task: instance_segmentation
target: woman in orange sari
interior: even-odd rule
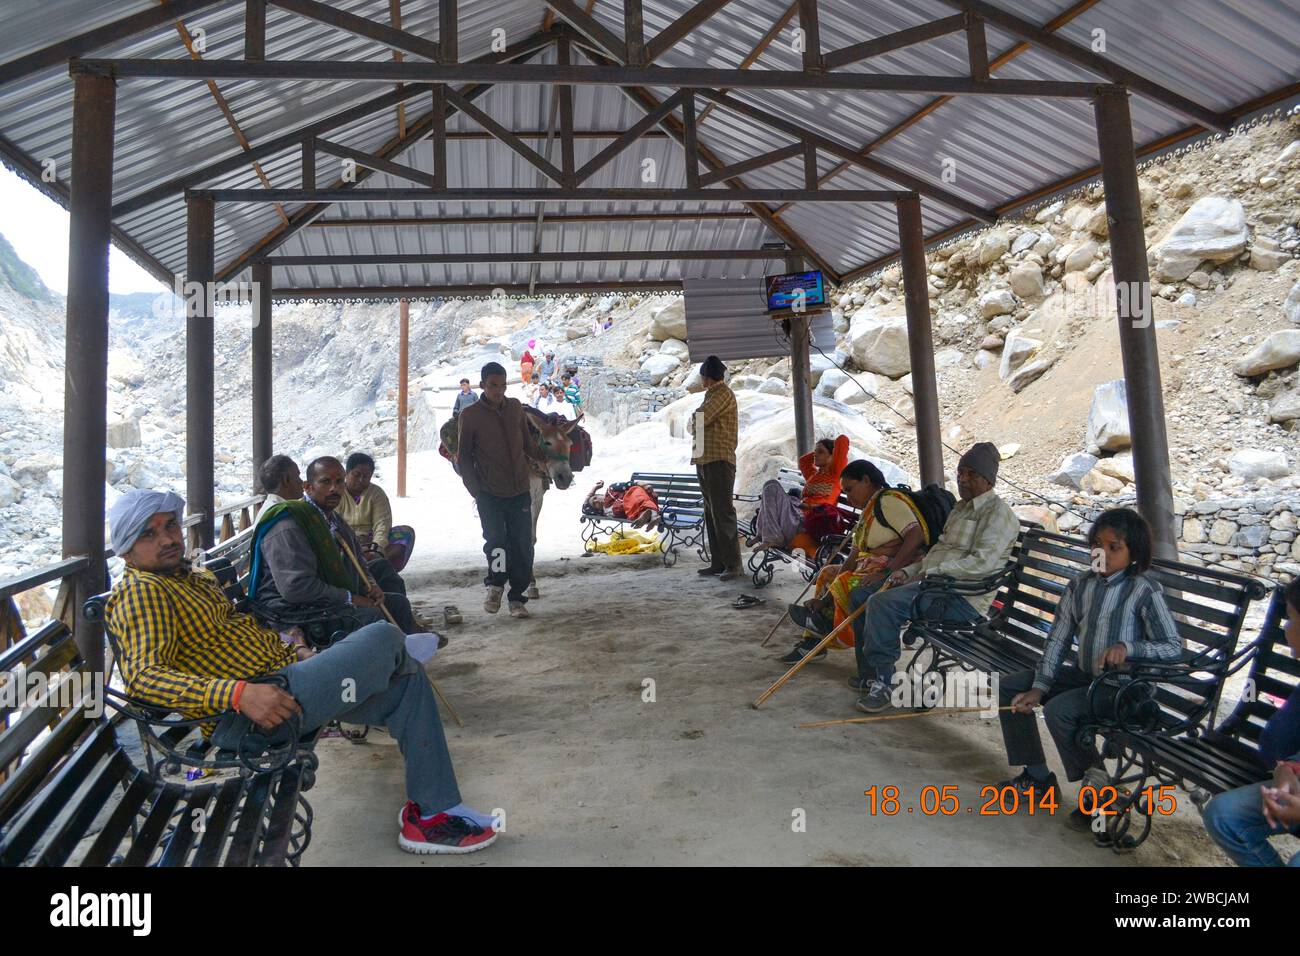
[[[798,465],[805,481],[802,491],[797,499],[786,493],[780,482],[774,478],[766,482],[762,489],[756,529],[757,549],[774,548],[802,549],[810,556],[824,537],[842,532],[837,504],[841,492],[840,475],[848,460],[849,438],[842,434],[833,440],[825,438],[819,440],[812,451],[799,457]]]
[[[892,571],[912,564],[924,550],[924,533],[910,500],[906,496],[890,487],[879,468],[869,461],[862,459],[847,463],[839,477],[844,493],[862,514],[851,533],[851,548],[842,562],[829,564],[820,571],[816,579],[815,597],[805,604],[790,606],[790,618],[805,630],[804,635],[782,662],[795,663],[815,647],[832,628],[841,624],[849,612],[849,592],[855,588],[882,582]],[[853,647],[853,629],[847,628],[837,639],[843,647]]]

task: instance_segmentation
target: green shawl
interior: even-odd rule
[[[252,549],[253,557],[250,571],[249,596],[255,599],[262,570],[261,541],[266,532],[277,522],[286,517],[292,519],[305,533],[317,561],[321,578],[329,585],[342,588],[351,592],[355,590],[355,580],[344,563],[340,548],[335,543],[328,524],[314,505],[305,500],[293,500],[277,503],[260,514]]]

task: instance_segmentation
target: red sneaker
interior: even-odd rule
[[[399,815],[399,845],[405,851],[420,854],[464,854],[478,851],[492,844],[497,839],[498,833],[491,827],[481,827],[466,818],[440,813],[427,822],[422,821],[418,806],[413,802],[407,801]]]

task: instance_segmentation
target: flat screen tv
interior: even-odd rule
[[[819,270],[802,272],[784,273],[765,277],[765,284],[768,312],[791,312],[798,301],[802,297],[801,309],[806,311],[824,307],[826,303],[823,273]]]

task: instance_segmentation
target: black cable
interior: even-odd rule
[[[908,424],[912,424],[905,416],[890,405],[868,391],[846,370],[822,349],[812,342],[812,347],[836,368],[845,374],[868,398],[887,409]],[[1054,501],[1035,491],[1020,486],[1005,476],[999,475],[1000,480],[1024,494],[1040,499],[1048,505],[1056,504],[1085,522],[1091,521],[1086,516],[1063,503]],[[1254,572],[1230,567],[1220,562],[1207,559],[1198,555],[1194,558],[1208,566],[1215,566],[1235,574],[1243,574],[1265,582],[1272,586],[1277,586],[1277,582]],[[961,452],[949,445],[940,438],[940,444],[951,453],[960,457]],[[1184,555],[1178,551],[1180,558]]]

